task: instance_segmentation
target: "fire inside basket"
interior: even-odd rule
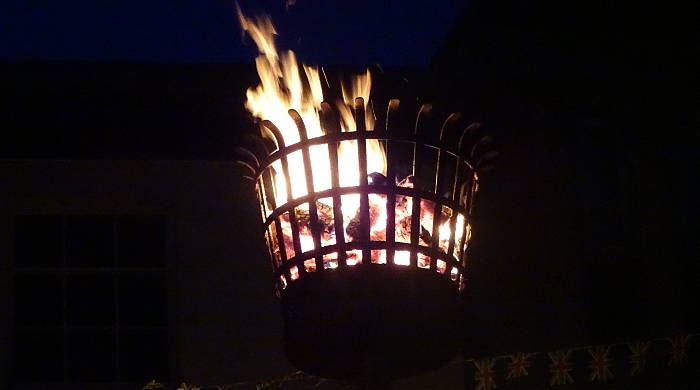
[[[408,141],[407,134],[385,130],[370,131],[359,125],[355,132],[342,132],[332,128],[332,114],[321,110],[323,135],[309,140],[304,123],[296,111],[289,111],[299,133],[300,142],[287,146],[277,125],[265,120],[264,125],[276,142],[276,151],[271,153],[264,169],[259,173],[258,190],[266,232],[266,239],[280,288],[285,289],[288,284],[303,278],[303,274],[359,265],[387,265],[424,268],[448,275],[459,287],[464,285],[463,265],[470,232],[468,221],[468,205],[477,187],[477,176],[471,165],[456,153],[437,145],[420,144],[417,140]],[[410,160],[398,167],[392,157],[385,166],[374,165],[379,170],[373,170],[370,153],[378,160],[383,160],[387,149],[391,152],[393,148],[408,150]],[[358,123],[364,123],[361,117],[365,111],[363,99],[358,98],[355,113]],[[389,117],[399,106],[395,99],[389,106]],[[330,179],[327,183],[316,178],[317,173]],[[422,173],[415,172],[417,162],[422,163]],[[404,172],[409,174],[397,173],[397,168]]]
[[[275,284],[282,306],[285,323],[285,350],[288,358],[297,368],[321,376],[348,380],[377,375],[386,380],[437,368],[451,359],[459,348],[457,318],[459,294],[464,289],[472,203],[478,187],[478,165],[494,154],[480,152],[481,146],[491,138],[477,136],[478,124],[463,124],[456,112],[443,119],[431,115],[431,105],[423,105],[418,111],[407,110],[396,100],[389,101],[385,117],[377,121],[369,97],[372,82],[369,72],[356,78],[351,87],[342,89],[343,98],[334,108],[323,100],[319,70],[302,65],[302,73],[292,52],[278,53],[273,44],[274,28],[267,18],[251,21],[238,12],[241,24],[254,40],[261,54],[255,61],[262,84],[247,91],[246,107],[260,121],[262,134],[249,149],[241,149],[242,164],[249,169],[256,186],[262,217],[265,239],[273,267]]]
[[[248,90],[246,107],[264,122],[263,132],[275,143],[270,148],[275,151],[265,159],[265,169],[255,171],[266,230],[266,238],[281,289],[311,272],[361,264],[386,264],[431,269],[449,276],[463,286],[464,254],[470,234],[466,206],[476,186],[476,176],[470,164],[460,158],[459,150],[453,152],[443,147],[442,131],[436,145],[398,138],[401,128],[389,133],[388,118],[384,132],[376,131],[374,112],[369,102],[371,79],[369,72],[356,78],[349,88],[342,87],[343,101],[337,105],[338,118],[329,104],[322,102],[323,96],[318,69],[302,65],[305,78],[301,75],[293,52],[278,53],[273,42],[274,28],[268,19],[248,20],[239,12],[240,23],[256,43],[261,53],[255,62],[262,83],[256,88]],[[402,145],[414,159],[397,168],[399,161],[387,161],[386,150]],[[418,162],[421,146],[431,146],[436,153]],[[391,101],[388,115],[398,108],[398,101]],[[416,172],[417,163],[423,163],[424,172]],[[445,164],[453,165],[453,171],[444,170]],[[425,106],[421,114],[427,113]]]
[[[305,371],[328,377],[351,379],[366,372],[366,361],[400,362],[398,370],[389,370],[382,363],[382,375],[393,378],[439,367],[455,354],[457,298],[464,286],[471,205],[478,186],[478,177],[474,166],[468,159],[484,139],[471,137],[478,125],[473,124],[457,132],[451,131],[460,115],[452,114],[437,129],[421,126],[428,123],[429,106],[423,106],[413,127],[400,126],[399,102],[393,99],[389,104],[384,128],[369,130],[364,127],[365,101],[359,97],[353,110],[358,125],[355,131],[342,132],[333,110],[324,102],[320,111],[322,135],[309,139],[303,120],[295,110],[288,111],[299,134],[299,141],[287,146],[278,126],[269,121],[262,122],[269,142],[258,140],[262,153],[243,152],[249,156],[249,167],[255,173],[266,241],[273,267],[278,296],[282,299],[287,354],[291,362]],[[381,171],[371,169],[370,149],[375,147],[387,161]],[[315,178],[316,172],[326,174],[329,184]],[[352,158],[342,157],[347,152]]]

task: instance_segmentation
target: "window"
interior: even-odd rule
[[[29,215],[15,217],[13,258],[14,335],[12,369],[14,383],[40,382],[49,383],[123,382],[146,382],[154,378],[167,380],[168,368],[166,262],[166,219],[161,216],[82,216]]]

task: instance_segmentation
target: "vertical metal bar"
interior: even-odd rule
[[[411,173],[414,179],[414,184],[415,182],[416,173],[417,155],[417,142],[413,141],[415,142],[412,142],[413,148],[412,158]]]
[[[460,204],[459,200],[457,196],[457,190],[459,179],[460,168],[461,158],[457,156],[457,160],[455,166],[455,172],[453,184],[452,193],[450,199]]]
[[[459,201],[459,206],[468,211],[465,216],[465,223],[463,229],[462,235],[462,239],[460,243],[461,255],[461,260],[462,265],[466,265],[466,253],[467,233],[468,217],[470,216],[470,212],[468,210],[467,197],[468,192],[467,185],[470,184],[469,180],[465,182],[460,186]]]
[[[279,206],[277,203],[277,198],[275,198],[275,190],[272,184],[272,168],[268,167],[263,174],[263,182],[265,190],[265,197],[263,201],[265,202],[265,208],[269,207],[273,211]]]
[[[450,237],[447,246],[447,259],[449,260],[447,263],[448,269],[445,270],[445,273],[451,273],[450,264],[456,262],[453,255],[455,247],[455,241],[457,238],[457,220],[459,213],[458,209],[450,208],[453,212],[450,216]],[[440,175],[440,166],[443,141],[442,137],[445,133],[445,130],[452,127],[462,115],[457,112],[453,112],[443,123],[440,131],[440,135],[438,138],[440,145],[438,149],[438,153],[437,176]],[[458,167],[455,171],[455,176],[452,185],[452,193],[447,196],[453,201],[457,190],[457,178],[459,174]],[[435,177],[435,194],[440,195],[438,193],[440,180],[443,180],[442,176],[439,178]],[[459,166],[459,157],[457,157],[457,166]],[[442,207],[440,211],[442,217]]]
[[[386,240],[387,250],[386,254],[387,260],[387,265],[392,265],[394,261],[395,251],[395,228],[396,220],[395,216],[396,198],[395,192],[396,184],[396,161],[394,157],[395,151],[393,145],[392,137],[389,136],[392,113],[396,112],[400,104],[399,100],[393,98],[389,103],[387,111],[386,123],[385,127],[387,134],[386,149],[385,151],[387,159],[387,185],[386,189],[387,203],[387,221]]]
[[[455,246],[456,236],[456,225],[459,213],[456,209],[452,209],[452,215],[450,219],[450,229],[451,235],[449,241],[447,252],[448,258],[453,261],[455,260],[453,255]],[[466,223],[466,216],[465,218],[465,225]]]
[[[396,211],[396,197],[395,193],[396,183],[396,167],[394,159],[392,156],[394,153],[391,140],[387,139],[386,143],[387,169],[386,198],[387,201],[386,206],[387,221],[386,228],[386,242],[387,250],[386,255],[387,261],[387,265],[392,265],[394,261],[395,249]]]
[[[417,267],[417,250],[420,246],[419,241],[419,234],[421,229],[420,218],[420,205],[422,199],[418,196],[412,196],[411,233],[410,237],[410,241],[413,247],[415,247],[411,250],[410,263],[410,267]],[[413,165],[415,166],[415,156]],[[414,145],[414,151],[415,149],[415,143]],[[415,183],[414,188],[415,190]]]
[[[344,230],[341,197],[338,193],[338,189],[340,188],[339,179],[338,158],[337,143],[333,142],[328,144],[331,173],[332,185],[334,189],[333,196],[333,203],[334,225],[338,262],[338,267],[343,269],[346,265],[346,253],[345,234]]]
[[[418,248],[420,247],[419,238],[421,229],[420,218],[420,206],[421,198],[415,195],[411,197],[411,245],[414,247],[411,249],[410,266],[414,267],[418,266]],[[416,166],[416,144],[414,141],[413,146],[413,188],[416,189],[416,182],[415,178]]]
[[[429,244],[436,255],[439,251],[439,232],[442,216],[442,203],[436,201],[434,206],[433,215],[433,225],[431,235],[431,241]],[[440,174],[441,158],[441,148],[437,148],[437,153],[435,167],[435,172],[434,193],[437,199],[442,196],[438,193],[438,183],[442,178]],[[437,258],[431,259],[430,269],[434,271],[437,269]],[[442,135],[441,131],[440,138]]]
[[[263,221],[266,221],[269,214],[267,213],[268,201],[270,206],[270,211],[274,211],[276,207],[276,200],[274,195],[272,183],[272,168],[268,166],[262,173],[260,179],[260,202],[265,213],[263,215]],[[271,233],[271,228],[275,230],[276,233],[274,237],[277,239],[277,247],[280,252],[281,262],[285,262],[286,256],[283,240],[281,240],[281,230],[277,229],[278,223],[274,220],[270,223],[276,225],[272,227],[269,225],[265,227],[268,233],[268,247],[273,265],[273,274],[280,268],[274,255],[274,239]]]
[[[280,158],[283,172],[282,173],[285,179],[285,184],[287,195],[287,203],[293,200],[292,190],[290,177],[289,170],[288,159],[286,154]]]
[[[257,180],[256,185],[256,193],[263,222],[265,221],[268,214],[267,213],[265,205],[264,196],[264,191],[262,179],[261,177]]]
[[[446,129],[452,127],[461,116],[461,114],[457,112],[453,112],[445,121],[442,126],[439,136],[440,147],[438,149],[438,167],[437,172],[440,173],[440,166],[441,154],[443,143],[443,137]],[[454,249],[454,242],[456,235],[455,229],[457,210],[452,210],[452,216],[450,224],[450,228],[451,236],[449,242],[449,246],[447,255],[451,261],[453,258],[452,253]],[[459,156],[457,159],[457,165],[454,178],[452,185],[452,190],[451,194],[447,195],[451,200],[455,200],[455,196],[457,184],[458,176]],[[436,195],[439,187],[439,179],[436,178]],[[460,142],[465,134],[463,132]]]
[[[436,168],[435,172],[434,193],[439,196],[441,196],[442,195],[438,193],[439,190],[438,186],[439,187],[438,183],[442,178],[440,174],[441,160],[441,149],[437,147]]]
[[[258,200],[261,211],[262,220],[264,222],[269,214],[267,211],[266,198],[266,194],[265,185],[263,177],[264,175],[264,171],[258,179],[256,188],[257,192]]]
[[[276,202],[275,193],[272,182],[272,168],[268,166],[264,171],[262,175],[262,180],[263,186],[262,186],[264,198],[263,197],[261,201],[265,203],[264,207],[267,209],[269,207],[271,211],[274,211],[278,206]],[[265,218],[269,215],[265,214]]]
[[[462,239],[460,242],[461,247],[460,245],[461,254],[460,263],[464,266],[466,266],[466,246],[468,238],[467,235],[467,227],[469,223],[468,219],[466,217],[468,216],[465,216],[465,220],[464,225],[462,229]]]
[[[415,247],[411,250],[410,257],[410,267],[417,267],[417,250],[420,246],[419,241],[419,234],[421,230],[420,217],[420,208],[421,198],[417,196],[412,196],[411,229],[410,242]],[[417,134],[419,121],[423,114],[427,106],[424,104],[421,108],[416,118],[414,129],[414,142],[412,142],[413,147],[412,166],[411,173],[413,177],[413,188],[416,189],[417,180],[416,179],[416,168],[418,156],[417,151],[418,147],[417,142]]]
[[[302,252],[301,248],[298,221],[296,217],[296,207],[290,207],[289,212],[289,217],[292,233],[292,240],[294,248],[295,254],[295,258],[300,258]]]
[[[287,155],[286,153],[281,156],[280,160],[282,167],[283,172],[282,172],[285,179],[286,188],[287,196],[287,202],[289,202],[293,199],[292,192]],[[285,142],[283,137],[279,129],[270,120],[266,120],[262,122],[266,128],[272,132],[277,142],[280,151],[285,148]],[[276,208],[279,205],[275,205]]]
[[[468,216],[469,214],[470,216],[471,212],[469,205],[469,201],[470,195],[472,191],[473,186],[473,182],[470,180],[465,182],[464,182],[462,186],[460,197],[461,202],[463,202],[463,207],[468,210]]]
[[[298,223],[296,216],[295,207],[287,207],[292,233],[292,240],[295,252],[295,257],[299,256],[301,252],[301,247],[299,237],[299,232]],[[291,202],[293,199],[287,154],[283,154],[280,159],[285,180],[287,195],[287,203]],[[273,123],[266,119],[263,124],[266,128],[272,132],[277,142],[280,151],[285,148],[284,138],[278,128]],[[278,224],[279,239],[281,244],[280,248],[284,248],[283,242],[284,238],[280,224]],[[291,277],[289,271],[289,265],[285,264],[287,270],[286,274],[289,278],[291,283]],[[292,259],[286,259],[287,262]]]
[[[339,269],[346,267],[346,250],[341,198],[337,191],[340,187],[339,178],[338,155],[338,146],[337,142],[333,141],[328,143],[329,158],[333,193],[333,212],[334,226],[338,264]],[[331,117],[332,113],[330,105],[324,101],[321,105],[320,117],[322,130],[327,134],[340,133],[339,123],[332,121]]]
[[[467,201],[469,214],[471,215],[473,207],[473,204],[474,196],[477,190],[478,186],[478,177],[476,173],[477,172],[472,172],[472,177],[469,195],[469,199]]]
[[[300,138],[300,143],[303,146],[301,150],[304,167],[307,194],[314,195],[313,175],[308,142],[308,135],[303,120],[296,111],[292,109],[288,111],[297,126]],[[315,195],[309,198],[309,229],[311,233],[315,251],[321,249],[320,232],[318,225],[318,215]],[[318,253],[315,257],[316,269],[317,272],[323,272],[323,257]],[[299,267],[305,269],[301,272],[306,272],[305,267]]]
[[[281,218],[281,214],[280,216],[277,220],[273,221],[277,233],[276,236],[278,242],[278,246],[280,251],[280,254],[282,261],[283,266],[287,260],[286,248],[285,247],[283,232],[279,218]]]
[[[434,207],[433,222],[433,226],[431,234],[431,241],[429,244],[431,248],[436,255],[440,252],[439,243],[439,233],[442,216],[442,204],[436,201]],[[436,271],[437,269],[437,256],[432,256],[430,267],[431,270]]]
[[[412,173],[415,178],[416,173],[417,153],[418,136],[417,135],[420,123],[422,118],[428,115],[432,109],[432,105],[428,104],[423,104],[420,109],[417,115],[414,127],[414,138],[415,142],[413,143],[414,147],[413,152],[413,166]]]
[[[360,231],[361,241],[368,242],[369,238],[370,226],[368,196],[368,182],[367,178],[368,174],[367,169],[367,144],[364,102],[363,98],[357,97],[355,101],[354,111],[358,137],[357,142],[358,153],[360,197]],[[363,254],[362,260],[362,264],[371,264],[371,253],[369,248],[365,245],[362,250]]]
[[[276,272],[278,268],[276,258],[274,254],[274,248],[272,238],[270,232],[270,225],[268,225],[264,228],[266,229],[264,236],[265,235],[266,246],[267,246],[270,257],[271,263],[272,263],[273,273],[275,273]]]

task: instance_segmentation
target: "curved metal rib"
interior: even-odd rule
[[[490,136],[483,136],[475,143],[470,152],[470,158],[474,159],[474,156],[475,152],[480,145],[485,144],[491,142],[493,138]]]
[[[244,137],[245,140],[251,141],[256,144],[260,146],[264,152],[264,153],[263,157],[258,154],[255,156],[259,159],[261,158],[260,157],[264,158],[270,155],[271,154],[268,148],[263,139],[259,136],[252,134],[246,134]]]
[[[288,160],[286,155],[282,155],[280,159],[284,177],[287,179],[285,180],[287,195],[287,201],[291,201],[293,199],[292,190],[289,171]],[[276,141],[280,150],[284,148],[285,144],[284,139],[279,129],[272,122],[268,120],[264,120],[263,125],[273,134]]]
[[[421,118],[425,117],[429,114],[432,109],[432,105],[426,103],[421,106],[421,107],[416,118],[416,120],[414,130],[414,134],[417,134],[420,121]]]
[[[499,155],[499,152],[495,151],[491,151],[483,155],[478,161],[476,165],[477,168],[481,167],[481,165],[483,162],[484,161],[490,159]]]
[[[284,149],[285,145],[284,139],[281,133],[274,123],[268,120],[263,120],[263,129],[269,131],[272,136],[273,141],[277,144],[278,151]]]
[[[234,163],[242,166],[249,170],[253,175],[257,174],[257,169],[246,162],[242,160],[238,160]]]
[[[364,99],[361,97],[356,97],[354,103],[354,113],[357,131],[362,132],[367,131],[366,124]]]
[[[460,137],[458,145],[459,150],[462,150],[465,137],[470,131],[474,131],[479,128],[480,128],[481,124],[477,122],[474,122],[467,126]]]
[[[306,128],[302,118],[297,111],[293,109],[289,109],[288,112],[289,115],[293,120],[298,130],[301,142],[308,140],[308,136]]]
[[[334,113],[329,103],[325,102],[321,102],[319,114],[320,118],[320,124],[324,134],[331,134],[340,133],[341,131],[340,125],[338,121],[334,119]]]
[[[242,147],[236,147],[234,151],[234,152],[250,159],[255,162],[255,169],[253,169],[253,173],[255,170],[261,166],[257,157],[254,153],[247,149]],[[243,163],[247,166],[252,168],[251,164],[246,163],[242,160],[238,160]]]
[[[440,132],[438,140],[442,141],[442,138],[446,129],[450,127],[461,117],[461,113],[457,112],[454,112],[448,116],[444,122]]]
[[[391,99],[388,104],[386,117],[385,122],[385,129],[388,133],[390,130],[390,119],[397,111],[400,105],[400,101],[397,99]]]

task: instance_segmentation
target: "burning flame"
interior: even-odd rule
[[[318,68],[302,64],[303,77],[293,51],[278,53],[274,43],[275,29],[268,17],[261,17],[254,20],[246,18],[238,7],[237,14],[242,27],[252,38],[261,54],[256,59],[256,68],[262,84],[247,90],[245,107],[257,118],[273,122],[279,129],[287,146],[292,145],[300,141],[298,130],[288,111],[292,109],[296,110],[303,120],[310,139],[323,135],[320,123],[319,112],[321,103],[324,99]],[[338,103],[338,109],[341,114],[341,131],[356,131],[357,127],[351,110],[356,97],[361,97],[368,103],[371,89],[371,77],[368,70],[365,75],[356,76],[349,88],[342,87],[343,101]],[[359,185],[358,152],[356,141],[342,141],[338,148],[340,175],[339,180],[342,187]],[[324,145],[317,145],[309,148],[313,176],[314,192],[331,188],[328,148]],[[293,200],[307,194],[305,172],[301,152],[295,152],[288,156],[289,170]],[[367,140],[368,172],[386,173],[386,159],[383,149],[378,140]],[[279,206],[287,202],[286,183],[279,160],[272,164],[276,173],[275,200]],[[369,102],[366,106],[366,129],[374,130],[374,118]],[[353,206],[343,207],[349,215]]]

